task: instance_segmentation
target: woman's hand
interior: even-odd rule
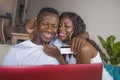
[[[82,36],[78,36],[80,35],[76,36],[72,39],[71,44],[71,49],[74,53],[75,54],[80,53],[81,49],[81,48],[84,44],[86,42],[86,38]]]
[[[28,33],[30,37],[30,39],[33,39],[34,35],[33,32],[34,34],[34,29],[35,25],[34,27],[35,24],[34,24],[36,20],[36,17],[35,19],[31,19],[27,22],[25,26],[26,30]]]
[[[44,52],[48,55],[56,58],[60,56],[61,55],[60,52],[54,44],[50,44],[49,46],[46,42],[46,44],[43,44],[44,48]]]
[[[54,44],[50,44],[49,46],[46,42],[46,44],[43,44],[44,48],[44,52],[48,55],[53,57],[57,59],[60,63],[61,64],[66,64],[66,63],[63,57],[60,53],[60,52]]]

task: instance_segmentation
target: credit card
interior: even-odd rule
[[[65,46],[61,46],[60,50],[61,54],[73,54],[73,52],[71,50],[71,46],[69,45],[63,45]]]

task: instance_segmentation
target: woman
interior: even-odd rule
[[[92,40],[88,38],[90,36],[81,34],[83,33],[87,33],[85,31],[86,27],[84,22],[80,17],[80,16],[75,13],[71,12],[65,12],[63,13],[62,13],[60,17],[60,21],[58,33],[58,37],[59,39],[55,41],[54,45],[55,44],[60,50],[60,46],[65,45],[71,45],[72,47],[73,54],[69,55],[66,55],[66,58],[65,58],[68,64],[89,64],[98,63],[102,63],[102,58],[101,60],[100,53],[102,52],[97,44]],[[113,79],[104,68],[103,70],[103,80],[113,80]],[[48,53],[48,55],[54,54],[54,55],[58,53],[51,53],[55,51],[53,49],[49,47],[49,49],[47,46],[47,49],[45,48],[46,53]],[[83,39],[82,38],[84,38],[83,37],[87,39]],[[79,36],[83,35],[82,36],[82,37]],[[82,39],[82,41],[80,40]],[[53,51],[50,51],[51,50]]]

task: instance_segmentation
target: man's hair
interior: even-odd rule
[[[74,31],[72,35],[72,37],[73,37],[86,31],[86,26],[84,22],[80,16],[73,12],[65,12],[61,14],[60,19],[60,20],[64,17],[69,17],[72,21],[74,27]]]
[[[40,17],[42,12],[47,12],[55,14],[59,16],[59,14],[57,10],[53,8],[49,7],[44,7],[46,8],[42,8],[38,14],[37,18],[37,22],[38,21]]]

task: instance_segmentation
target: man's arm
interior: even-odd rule
[[[6,55],[3,62],[3,66],[13,66],[18,65],[16,55],[16,51],[11,47],[7,54]]]

